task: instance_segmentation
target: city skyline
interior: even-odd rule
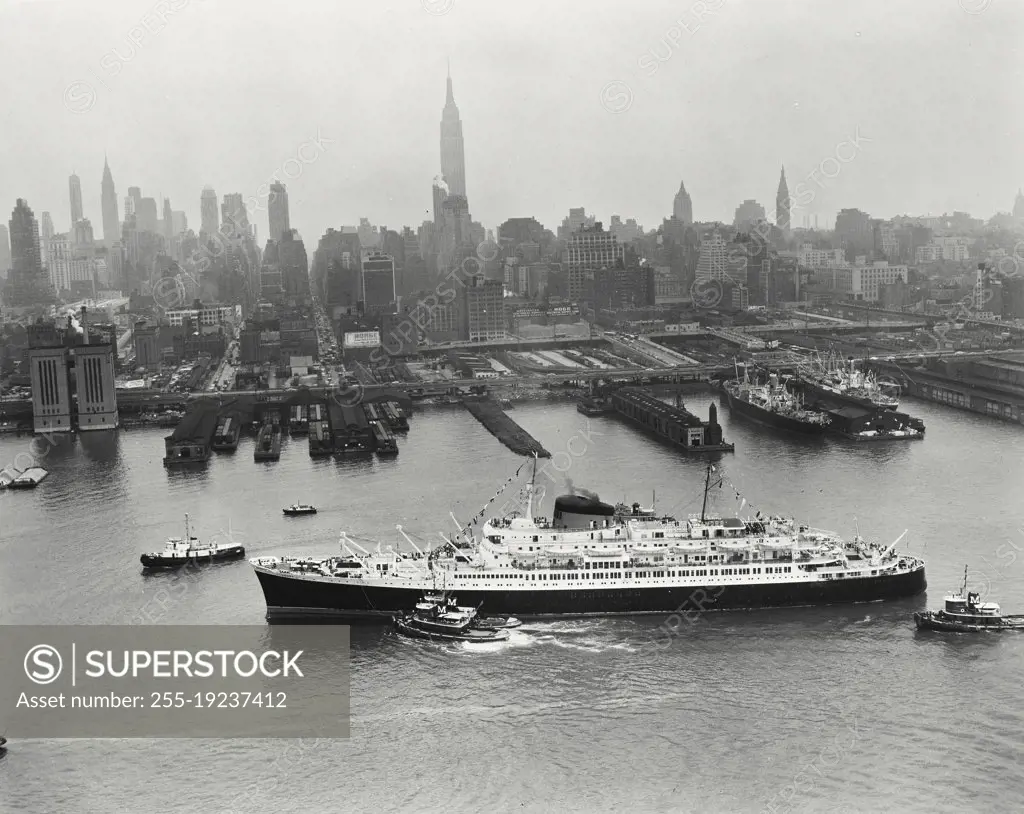
[[[439,174],[436,133],[446,55],[451,55],[465,137],[465,164],[473,168],[472,216],[491,229],[510,217],[533,216],[553,230],[571,206],[583,206],[605,222],[615,213],[655,229],[668,214],[681,179],[692,197],[694,220],[728,222],[738,201],[774,199],[779,163],[786,165],[795,228],[808,216],[830,227],[839,209],[855,207],[881,218],[968,210],[982,219],[1011,209],[1024,166],[1013,147],[1022,126],[1005,84],[988,81],[1008,68],[991,56],[1023,13],[1003,3],[971,16],[958,7],[932,7],[912,20],[916,38],[887,60],[920,62],[943,93],[892,86],[880,97],[870,87],[884,68],[870,57],[911,32],[911,23],[862,14],[804,13],[801,38],[786,32],[796,15],[740,2],[717,2],[695,23],[693,10],[655,3],[642,19],[588,22],[586,32],[598,44],[617,38],[617,47],[602,57],[574,54],[571,65],[556,47],[541,52],[530,37],[516,45],[536,58],[508,62],[504,45],[491,54],[476,43],[495,13],[461,6],[434,18],[417,5],[395,12],[410,31],[394,26],[396,45],[426,32],[437,41],[409,47],[409,56],[379,70],[372,91],[402,98],[403,105],[372,106],[377,126],[362,134],[313,100],[319,94],[341,94],[349,107],[372,109],[367,89],[345,78],[345,66],[308,82],[289,72],[266,90],[268,104],[284,98],[288,113],[279,123],[261,123],[257,139],[228,117],[234,102],[212,111],[172,95],[167,122],[154,132],[141,93],[159,69],[158,50],[172,46],[184,55],[207,40],[202,31],[225,12],[191,4],[172,17],[111,77],[98,66],[105,52],[86,35],[70,41],[71,32],[128,29],[137,16],[125,4],[43,20],[38,4],[0,12],[12,26],[44,26],[70,48],[50,77],[63,88],[82,76],[94,92],[87,110],[74,99],[29,102],[14,87],[12,105],[44,108],[20,132],[0,135],[7,156],[38,154],[45,173],[16,160],[0,182],[3,200],[27,199],[37,211],[66,212],[67,188],[61,181],[73,169],[81,176],[84,212],[100,212],[101,153],[106,150],[117,178],[172,199],[194,224],[200,222],[199,195],[206,184],[251,198],[277,174],[290,191],[292,224],[311,240],[329,228],[358,223],[360,216],[393,228],[428,220],[430,179]],[[811,32],[833,57],[812,83],[806,72]],[[751,71],[774,44],[785,44],[790,55],[771,62],[764,76]],[[240,25],[259,40],[266,15],[258,9]],[[381,21],[373,11],[361,10],[351,20],[356,33]],[[320,34],[288,29],[314,52],[326,45]],[[295,158],[300,146],[320,138],[322,149],[305,164]],[[45,124],[77,133],[71,142],[39,129]],[[264,207],[248,215],[262,236],[267,228]],[[516,126],[517,110],[531,111],[532,131]],[[125,42],[97,35],[96,40],[126,54]],[[680,39],[670,29],[685,17],[690,23]],[[912,103],[915,93],[933,101],[927,111]],[[927,55],[936,41],[946,44],[941,58]],[[258,77],[263,68],[246,59],[243,69]],[[957,177],[938,171],[949,164],[964,168]],[[841,163],[834,156],[842,144],[852,158]],[[570,12],[553,9],[554,28]],[[809,202],[799,194],[801,182],[814,194]],[[762,123],[752,130],[748,118],[755,113]],[[984,120],[997,120],[1000,127],[977,127]],[[366,53],[359,43],[348,61]],[[21,47],[15,35],[10,56]]]

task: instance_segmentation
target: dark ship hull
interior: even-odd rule
[[[552,589],[525,590],[491,589],[459,589],[459,604],[479,607],[480,613],[490,615],[541,616],[571,616],[694,612],[706,610],[742,610],[870,602],[908,598],[926,590],[924,564],[915,570],[888,575],[826,581],[752,584],[568,590]],[[342,619],[391,618],[394,614],[412,611],[423,596],[422,587],[372,585],[356,580],[350,583],[321,581],[260,570],[255,571],[265,595],[268,618],[332,617]]]
[[[140,558],[141,565],[146,568],[159,568],[178,569],[190,564],[201,564],[227,562],[245,558],[245,550],[243,546],[232,546],[204,556],[192,555],[188,557],[168,557],[157,554],[143,554]]]
[[[826,425],[813,423],[804,421],[768,410],[753,404],[733,394],[727,389],[723,389],[730,409],[754,421],[788,431],[810,435],[821,436],[826,432]]]

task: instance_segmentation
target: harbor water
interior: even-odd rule
[[[939,605],[970,565],[973,587],[1011,613],[1024,611],[1024,534],[1021,513],[1024,438],[1019,427],[920,401],[904,405],[928,426],[925,441],[868,444],[793,436],[734,417],[716,395],[686,395],[686,406],[702,417],[714,402],[733,452],[716,456],[728,484],[711,492],[709,509],[732,514],[740,507],[730,483],[749,501],[742,511],[790,514],[814,526],[888,542],[909,530],[900,547],[927,559],[929,594],[895,603],[695,615],[667,627],[664,616],[528,622],[503,645],[444,645],[398,638],[384,626],[352,628],[351,739],[295,743],[265,740],[19,740],[0,764],[0,812],[323,812],[356,811],[925,812],[1024,811],[1023,635],[942,636],[914,631],[912,612]],[[453,530],[449,510],[462,520],[474,516],[522,463],[460,406],[417,411],[396,458],[312,459],[305,438],[284,438],[279,462],[254,463],[251,437],[198,471],[162,467],[164,429],[81,436],[71,445],[33,447],[50,476],[34,491],[0,492],[0,623],[14,624],[266,624],[264,598],[248,563],[227,564],[192,573],[142,574],[138,556],[182,532],[185,512],[200,540],[243,543],[249,555],[331,555],[342,529],[363,546],[398,543],[397,524],[426,544]],[[537,480],[542,515],[570,488],[591,490],[611,503],[626,498],[680,516],[700,511],[706,467],[611,416],[586,418],[565,402],[519,404],[510,415],[553,454]],[[0,468],[28,449],[27,437],[0,436]],[[316,516],[288,518],[280,510],[296,501],[315,504]]]

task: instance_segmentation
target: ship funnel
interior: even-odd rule
[[[773,390],[777,389],[779,382],[778,373],[771,373],[769,377],[769,381],[771,389]]]

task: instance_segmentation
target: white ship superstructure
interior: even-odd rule
[[[369,553],[343,535],[343,555],[321,561],[266,557],[251,561],[264,588],[270,613],[373,615],[412,608],[422,590],[453,590],[464,605],[483,605],[483,612],[523,615],[671,612],[700,592],[714,596],[710,609],[745,608],[883,599],[913,594],[924,589],[924,564],[920,559],[895,552],[902,536],[890,545],[869,544],[859,538],[847,543],[831,532],[814,529],[783,517],[729,518],[702,512],[683,521],[638,508],[605,504],[596,498],[573,495],[558,497],[551,520],[532,517],[532,487],[528,487],[525,515],[486,521],[478,538],[467,535],[426,554],[406,535],[412,554],[391,549]]]

